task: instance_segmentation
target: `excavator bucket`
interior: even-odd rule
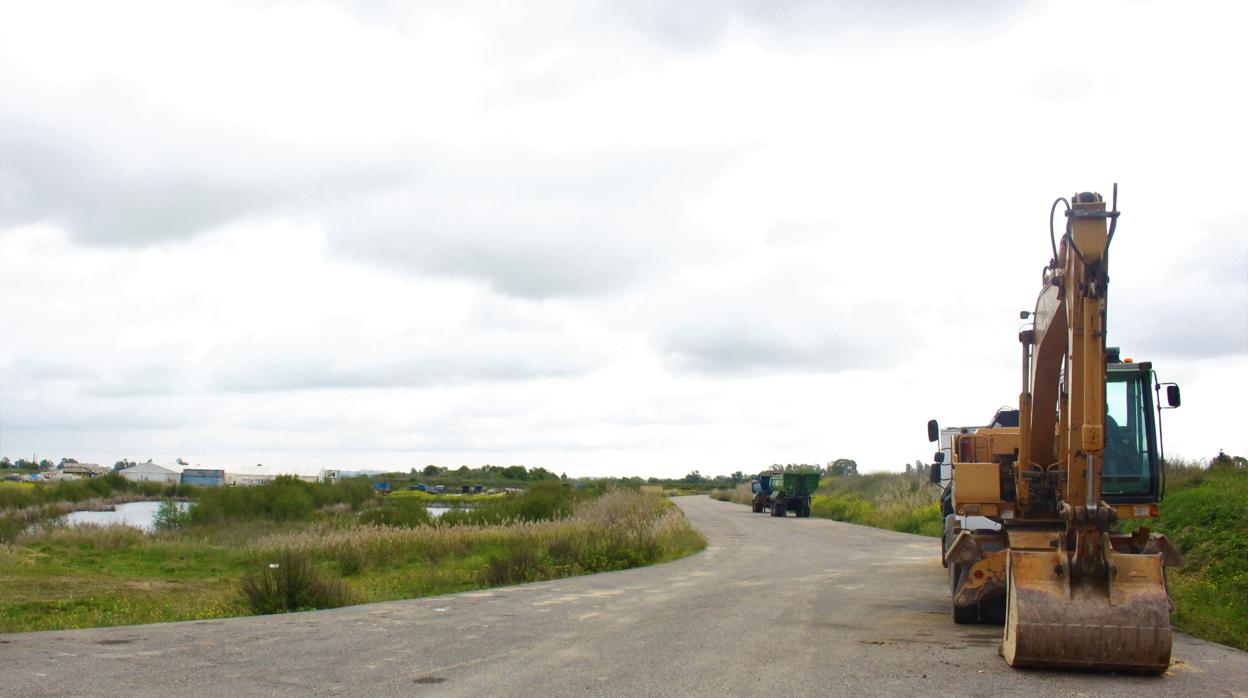
[[[1108,573],[1105,579],[1071,579],[1062,555],[1055,551],[1010,551],[1007,574],[1007,608],[1002,653],[1009,666],[1071,668],[1148,673],[1162,673],[1169,667],[1172,635],[1169,619],[1170,604],[1165,585],[1161,554],[1108,554]]]

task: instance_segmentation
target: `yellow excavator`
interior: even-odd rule
[[[1049,214],[1053,260],[1045,268],[1034,312],[1020,313],[1033,321],[1021,331],[1022,387],[1017,410],[1000,410],[987,427],[958,429],[936,455],[932,481],[940,482],[942,470],[951,474],[944,504],[949,517],[941,547],[950,576],[954,620],[1005,622],[1001,653],[1009,666],[1070,668],[1159,673],[1169,667],[1172,639],[1164,567],[1180,564],[1179,554],[1163,535],[1149,532],[1148,521],[1157,516],[1164,489],[1160,436],[1160,410],[1180,405],[1178,385],[1157,382],[1151,363],[1122,358],[1117,349],[1105,347],[1109,252],[1119,217],[1115,184],[1111,211],[1099,193],[1084,192],[1055,201]],[[1052,224],[1058,205],[1065,203],[1067,222],[1059,243]],[[940,427],[934,419],[928,423],[929,441],[940,439]],[[1133,518],[1146,521],[1124,534],[1122,524]],[[973,528],[961,522],[986,520],[991,525]]]

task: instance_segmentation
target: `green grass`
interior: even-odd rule
[[[33,489],[36,484],[32,482],[22,482],[6,481],[0,480],[0,488],[4,488]]]
[[[1181,486],[1175,487],[1175,478],[1170,478],[1168,495],[1160,507],[1160,517],[1151,525],[1154,531],[1165,534],[1181,552],[1184,564],[1167,572],[1169,588],[1176,607],[1171,619],[1178,629],[1205,639],[1248,650],[1248,469],[1213,467],[1198,473],[1189,473]]]
[[[179,530],[148,534],[124,527],[59,528],[46,533],[18,535],[16,542],[0,547],[0,632],[60,629],[245,615],[252,612],[240,589],[243,577],[259,574],[292,553],[304,557],[323,579],[342,582],[352,602],[385,601],[626,568],[671,560],[699,550],[706,544],[674,505],[660,497],[620,489],[598,497],[578,496],[571,514],[555,520],[512,520],[500,525],[383,525],[360,523],[358,514],[338,508],[308,521],[255,520],[188,525]]]
[[[493,501],[506,497],[508,493],[452,494],[445,493],[437,494],[416,490],[397,490],[387,496],[391,498],[410,499],[418,500],[430,505],[462,505]]]

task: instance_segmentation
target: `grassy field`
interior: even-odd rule
[[[391,497],[413,499],[429,505],[447,505],[451,506],[470,505],[502,499],[506,497],[507,493],[453,494],[444,493],[437,494],[416,490],[397,490],[386,496]]]
[[[1183,555],[1183,566],[1167,571],[1169,588],[1176,607],[1171,620],[1177,628],[1195,636],[1248,650],[1248,468],[1225,468],[1216,466],[1202,471],[1182,473],[1169,483],[1169,493],[1160,508],[1160,516],[1152,525],[1153,530],[1165,534]]]
[[[4,481],[0,480],[0,488],[34,489],[34,482],[22,482]]]
[[[681,557],[704,547],[706,541],[690,527],[678,509],[664,498],[616,489],[600,496],[579,496],[565,517],[526,520],[514,517],[497,525],[447,524],[384,525],[367,523],[343,504],[330,506],[306,520],[278,520],[271,516],[238,520],[184,521],[178,529],[148,535],[127,527],[56,528],[42,533],[20,535],[0,551],[0,632],[59,629],[245,615],[262,610],[311,608],[416,597],[646,565]],[[294,568],[334,593],[324,598],[287,593]],[[254,589],[250,597],[243,592],[245,581]],[[399,500],[380,507],[403,507]]]

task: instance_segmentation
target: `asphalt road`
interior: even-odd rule
[[[946,579],[935,540],[818,519],[778,519],[750,513],[747,507],[696,497],[677,500],[690,519],[709,538],[706,552],[661,566],[486,591],[298,614],[99,629],[0,635],[0,696],[110,696],[513,695],[518,696],[809,695],[1248,696],[1248,654],[1178,634],[1171,671],[1160,677],[1009,669],[998,655],[999,626],[954,626],[947,611]]]

